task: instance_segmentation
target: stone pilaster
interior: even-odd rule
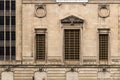
[[[17,34],[16,39],[16,60],[21,60],[22,56],[22,0],[16,0],[16,5],[17,3],[16,8],[16,36]]]
[[[120,4],[119,6],[118,10],[119,8],[118,13],[118,52],[120,57]]]

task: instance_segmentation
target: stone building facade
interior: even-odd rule
[[[3,23],[3,30],[0,30],[0,37],[3,36],[3,41],[1,37],[0,40],[0,47],[1,51],[0,52],[1,56],[0,63],[0,72],[1,74],[0,79],[3,80],[61,80],[120,80],[120,0],[80,0],[23,0],[0,0],[0,4],[4,4],[4,8],[0,10],[0,15],[9,16],[5,13],[11,12],[9,14],[10,18],[8,22],[11,23],[7,24],[7,18],[4,16]],[[10,9],[5,9],[7,4],[5,1],[9,1],[10,5]],[[9,35],[10,39],[7,40],[7,31],[9,31]],[[2,27],[2,17],[0,17],[1,19],[0,27]],[[12,9],[12,5],[16,5],[15,6],[15,9]],[[9,30],[7,30],[7,25],[10,25]],[[13,4],[12,1],[16,1]],[[13,20],[13,25],[12,23]],[[9,51],[8,49],[9,46]]]

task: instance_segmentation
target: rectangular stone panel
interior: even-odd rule
[[[35,72],[34,76],[34,80],[47,80],[47,73],[45,72]]]
[[[66,75],[66,80],[79,80],[79,77],[77,72],[67,72]]]
[[[1,76],[1,80],[14,80],[13,72],[2,72]]]

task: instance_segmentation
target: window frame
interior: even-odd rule
[[[80,34],[81,30],[79,29],[64,29],[64,57],[65,61],[79,61],[80,59],[80,49],[81,45],[80,47],[81,42],[80,44],[81,39],[80,41],[81,37]],[[65,52],[65,30],[79,30],[79,59],[71,59],[73,58],[69,59],[66,59],[65,56],[66,55]]]
[[[98,64],[101,65],[106,65],[110,64],[110,55],[111,57],[110,52],[110,29],[108,28],[98,28]],[[99,56],[100,58],[99,53],[99,35],[101,34],[107,34],[108,36],[108,58],[107,62],[105,61],[100,62]]]
[[[4,62],[3,61],[6,63],[7,62],[15,62],[17,59],[17,54],[16,50],[17,52],[16,48],[16,31],[17,33],[16,28],[16,24],[12,25],[11,26],[11,21],[12,21],[11,17],[14,16],[16,17],[16,14],[12,15],[12,13],[16,13],[16,8],[13,12],[13,10],[11,10],[11,5],[12,7],[11,3],[12,1],[1,0],[4,2],[3,5],[4,9],[0,10],[1,11],[3,11],[3,14],[1,15],[0,16],[3,17],[4,20],[3,21],[4,24],[1,24],[0,26],[3,26],[3,30],[0,30],[1,31],[3,31],[4,32],[3,37],[4,35],[4,40],[0,40],[0,42],[3,42],[3,45],[0,46],[4,47],[3,59],[0,59],[0,62]],[[15,40],[12,40],[12,31],[14,31],[15,32],[15,36],[14,34],[15,37]],[[13,30],[12,29],[13,25],[15,29]],[[16,5],[16,0],[14,0],[15,2]],[[16,19],[15,20],[16,22]]]
[[[61,22],[60,28],[61,26],[62,30],[62,37],[61,35],[62,39],[62,47],[61,45],[62,49],[62,59],[64,64],[73,65],[80,65],[83,61],[82,62],[83,48],[82,50],[83,46],[83,39],[82,41],[83,31],[85,29],[83,29],[85,25],[85,22],[83,18],[82,17],[78,17],[74,15],[70,15],[66,17],[62,19],[61,19],[60,23]],[[78,61],[72,61],[72,60],[67,62],[65,59],[65,52],[64,48],[65,50],[64,45],[64,29],[79,29],[80,31],[80,36],[79,34],[80,38],[79,44],[80,42],[79,47],[80,45],[79,59]]]
[[[34,32],[35,30],[34,37],[34,54],[35,52],[34,57],[34,61],[38,63],[38,62],[42,62],[46,63],[47,61],[47,52],[48,54],[47,49],[47,29],[45,28],[35,28]],[[36,55],[37,57],[36,48],[36,34],[45,34],[45,58],[46,59],[42,60],[37,59]]]
[[[82,40],[82,33],[83,33],[83,24],[80,24],[80,25],[64,25],[62,26],[63,29],[62,29],[62,36],[63,36],[62,43],[63,45],[62,45],[62,52],[63,54],[62,54],[62,57],[63,57],[63,62],[64,64],[74,64],[73,62],[75,62],[75,64],[78,64],[79,65],[80,63],[82,63],[82,55],[83,55],[83,51],[82,51],[83,50],[81,46],[83,46],[82,43],[83,40]],[[79,39],[79,60],[67,60],[65,59],[65,47],[64,46],[66,46],[64,44],[65,37],[64,37],[64,31],[65,31],[65,29],[79,29],[81,31],[79,32],[79,37],[80,39]],[[69,63],[69,62],[71,62]],[[78,63],[79,63],[79,64]]]

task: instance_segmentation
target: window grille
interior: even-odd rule
[[[102,61],[108,61],[108,34],[99,34],[99,60]]]
[[[36,35],[36,60],[45,60],[46,46],[46,41],[45,36],[46,38],[45,30],[42,31],[42,30],[38,31],[35,32],[37,32]]]
[[[65,60],[79,60],[79,56],[80,48],[79,50],[80,46],[80,37],[79,33],[80,35],[80,30],[78,29],[65,29],[64,32],[64,41],[65,55]]]
[[[16,18],[15,14],[16,6],[15,8],[16,4],[15,6],[15,0],[0,0],[0,60],[15,60],[16,52],[15,41],[16,43],[16,36],[15,38],[16,34],[15,28],[16,24]]]

